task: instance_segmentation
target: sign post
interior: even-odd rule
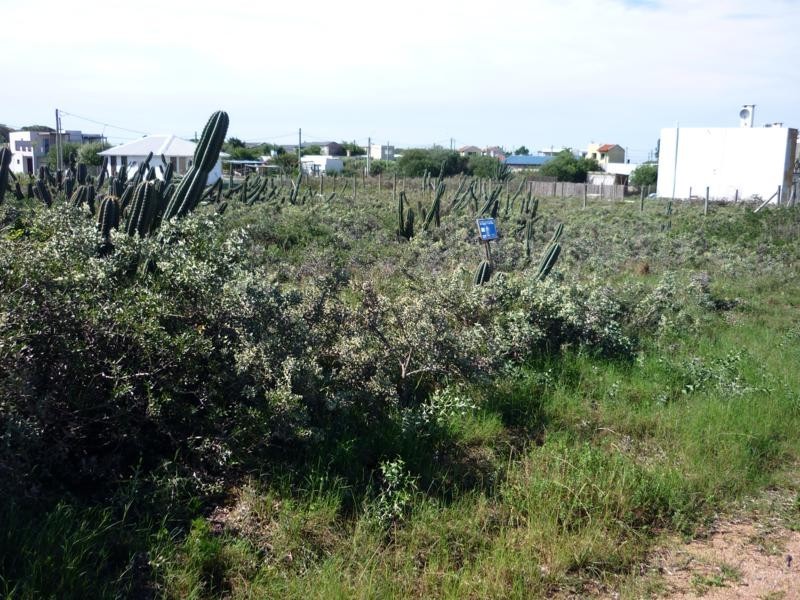
[[[492,261],[490,247],[490,242],[499,238],[494,218],[478,218],[477,223],[480,237],[485,249],[486,257],[487,262],[491,265]]]

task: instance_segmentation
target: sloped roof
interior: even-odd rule
[[[193,157],[196,147],[195,143],[177,137],[173,135],[151,135],[109,149],[100,153],[101,156],[147,156],[151,151],[155,157],[162,155],[169,157]]]
[[[479,153],[481,149],[475,146],[469,145],[468,146],[464,146],[460,148],[459,147],[459,152],[475,152]]]
[[[608,152],[612,149],[616,147],[621,147],[616,144],[604,144],[599,147],[597,151],[602,152]]]

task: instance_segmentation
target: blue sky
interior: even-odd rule
[[[532,149],[566,146],[583,148],[592,141],[620,143],[636,161],[653,149],[662,126],[737,126],[741,104],[756,104],[756,125],[778,121],[800,127],[800,82],[794,66],[800,56],[800,2],[785,0],[673,0],[511,0],[496,4],[474,1],[380,3],[368,0],[289,3],[231,3],[179,0],[166,3],[143,0],[114,13],[111,3],[89,0],[76,4],[39,0],[16,3],[0,0],[5,28],[0,40],[0,71],[5,82],[0,121],[15,126],[37,123],[52,124],[55,107],[68,112],[63,121],[65,128],[104,132],[114,143],[133,138],[141,132],[192,135],[215,109],[226,109],[232,118],[229,134],[248,140],[293,143],[301,127],[307,140],[373,140],[402,146],[439,144],[525,146]],[[103,127],[73,115],[123,128]]]

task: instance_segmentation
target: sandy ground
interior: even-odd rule
[[[800,600],[800,533],[774,523],[766,523],[755,519],[721,521],[706,539],[698,540],[666,550],[654,560],[665,581],[665,597],[675,599],[703,598],[707,600],[750,599],[773,600]]]

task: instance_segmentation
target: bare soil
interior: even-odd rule
[[[800,600],[800,533],[798,529],[796,495],[777,491],[768,493],[759,507],[752,507],[740,516],[719,520],[704,538],[666,548],[655,554],[652,564],[663,577],[663,597],[678,600],[693,598],[709,600],[750,599],[771,600]]]

